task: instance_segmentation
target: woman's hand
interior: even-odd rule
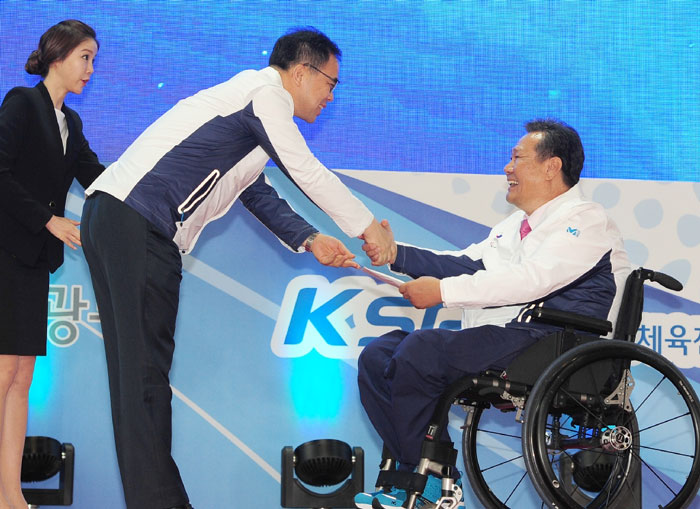
[[[46,225],[47,230],[53,235],[65,244],[72,249],[76,250],[78,246],[81,246],[80,236],[80,232],[77,226],[81,223],[70,219],[53,215]]]

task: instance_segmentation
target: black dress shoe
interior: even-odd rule
[[[188,502],[188,504],[176,506],[168,509],[193,509],[193,508]]]

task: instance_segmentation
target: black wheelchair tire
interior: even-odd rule
[[[642,363],[651,369],[655,370],[663,376],[661,381],[668,380],[673,386],[687,408],[687,414],[692,420],[692,428],[695,438],[688,455],[692,462],[684,484],[663,506],[658,506],[668,509],[683,509],[693,502],[700,486],[700,407],[697,396],[691,385],[675,365],[651,349],[629,342],[618,340],[608,340],[579,346],[565,353],[543,372],[535,384],[527,401],[525,411],[526,419],[522,436],[522,444],[527,471],[540,497],[551,507],[574,509],[581,507],[588,507],[575,502],[562,488],[549,462],[547,442],[547,420],[554,401],[562,387],[575,372],[598,361],[613,360]],[[637,441],[641,435],[637,433]]]
[[[504,459],[502,464],[483,464],[479,457],[478,433],[482,432],[488,434],[493,433],[504,436],[502,429],[487,430],[485,425],[481,425],[484,414],[490,412],[501,414],[507,419],[512,419],[515,423],[515,415],[513,411],[505,413],[495,407],[473,406],[468,406],[462,432],[462,454],[465,472],[471,488],[474,493],[486,509],[503,509],[516,508],[521,501],[519,497],[523,495],[523,490],[534,490],[526,470],[522,471],[522,476],[516,475],[504,488],[502,494],[500,489],[494,491],[490,485],[484,473],[485,471],[496,472],[494,476],[504,483],[504,473],[498,470],[499,465],[508,468],[507,464],[522,459],[522,455]],[[586,506],[594,500],[582,493],[574,494],[574,500],[582,506]],[[509,443],[520,446],[522,430],[521,425],[520,434],[516,435],[504,434],[510,439]]]
[[[467,408],[467,414],[463,428],[462,439],[462,451],[465,473],[472,489],[479,500],[487,509],[508,509],[508,507],[489,487],[483,475],[477,452],[477,440],[478,426],[483,412],[488,410],[482,407],[471,406]]]

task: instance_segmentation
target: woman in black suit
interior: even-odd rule
[[[83,135],[81,117],[63,103],[68,93],[80,94],[93,74],[93,62],[98,50],[95,30],[78,20],[65,20],[52,27],[41,37],[38,49],[32,52],[25,66],[26,72],[44,77],[34,88],[17,87],[7,93],[0,108],[0,509],[27,507],[21,491],[20,474],[27,419],[28,397],[36,356],[46,354],[47,305],[49,277],[63,262],[63,243],[75,250],[80,244],[79,222],[63,217],[67,193],[74,177],[86,188],[104,169]]]

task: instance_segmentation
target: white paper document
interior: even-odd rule
[[[361,265],[361,270],[375,279],[384,283],[386,283],[398,288],[406,282],[399,279],[378,271],[362,266]]]

